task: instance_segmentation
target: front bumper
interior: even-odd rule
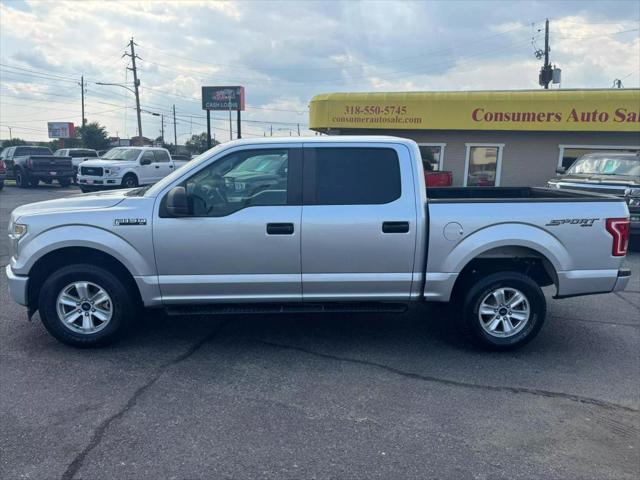
[[[10,295],[15,302],[21,305],[27,306],[28,302],[28,276],[16,275],[12,270],[10,265],[7,265],[5,270],[7,276]]]
[[[77,175],[77,183],[82,186],[91,189],[109,188],[120,187],[122,182],[122,178],[118,177],[102,177],[83,175]]]

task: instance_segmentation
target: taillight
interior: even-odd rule
[[[0,160],[0,172],[4,172],[6,168],[3,160]]]
[[[613,236],[612,255],[615,256],[626,256],[629,239],[630,226],[628,218],[608,218],[606,221],[606,230]]]

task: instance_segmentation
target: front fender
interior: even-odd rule
[[[472,233],[461,241],[451,250],[443,264],[443,272],[459,273],[472,260],[485,252],[498,247],[508,247],[515,246],[528,248],[537,252],[550,261],[556,271],[572,270],[572,260],[570,254],[561,242],[555,237],[539,227],[521,223],[507,223],[487,227]]]
[[[155,267],[152,254],[147,257],[130,243],[121,237],[106,229],[102,228],[83,225],[66,225],[49,229],[30,239],[24,246],[20,245],[20,253],[17,259],[12,259],[11,269],[18,275],[27,275],[35,263],[46,254],[62,248],[73,247],[83,247],[95,249],[110,255],[122,263],[133,276],[155,275]]]

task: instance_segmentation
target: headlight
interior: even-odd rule
[[[13,224],[13,226],[10,232],[10,235],[13,239],[18,240],[27,232],[27,225],[23,224]]]
[[[625,198],[629,206],[640,206],[640,188],[630,188],[625,190]]]
[[[120,167],[110,167],[109,169],[105,169],[105,174],[108,176],[115,176],[119,173],[120,169]]]

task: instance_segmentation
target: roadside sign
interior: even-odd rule
[[[245,110],[245,96],[244,87],[240,86],[202,86],[202,110],[227,111],[241,111]]]
[[[75,125],[71,122],[48,122],[48,138],[56,138],[60,139],[65,138],[75,138]]]

